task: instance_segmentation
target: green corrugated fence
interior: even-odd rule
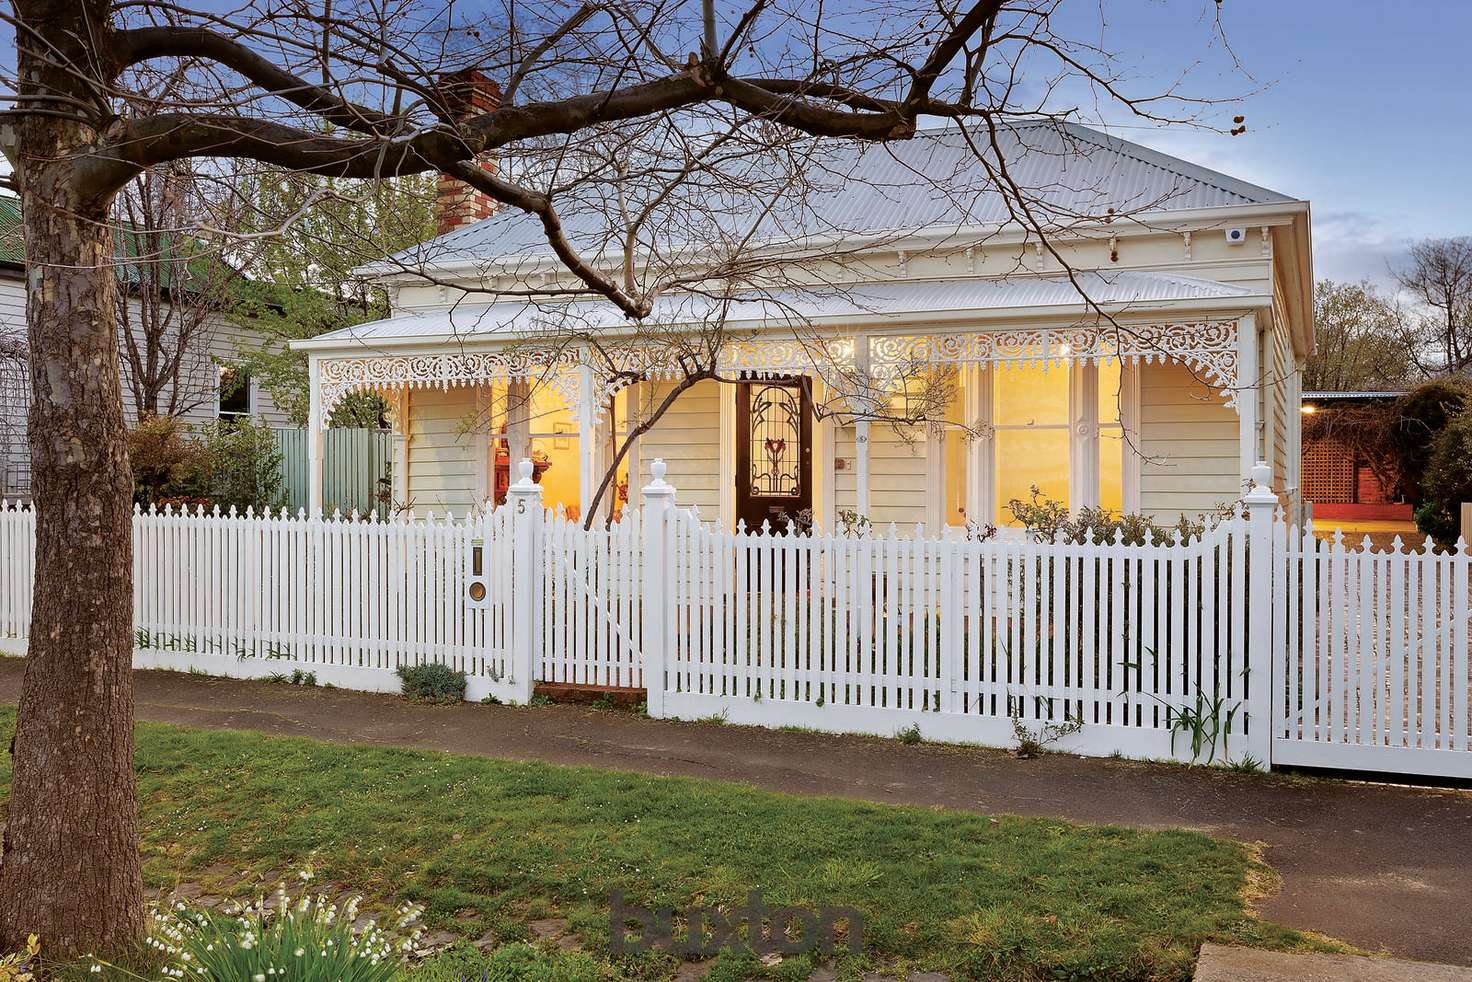
[[[330,515],[335,509],[347,514],[355,509],[364,514],[377,507],[381,516],[387,516],[393,453],[392,433],[388,430],[355,428],[330,428],[325,431],[323,471],[323,511]],[[293,511],[307,506],[309,483],[307,465],[307,435],[305,429],[272,428],[281,449],[286,503]]]

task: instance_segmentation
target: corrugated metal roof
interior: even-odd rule
[[[8,195],[0,195],[0,263],[22,263],[24,259],[24,247],[19,198]]]
[[[1345,391],[1318,390],[1301,392],[1301,401],[1323,400],[1359,400],[1394,399],[1404,395],[1406,390],[1351,390]]]
[[[1111,207],[1117,214],[1289,202],[1292,198],[1083,126],[1046,120],[1003,125],[996,150],[983,145],[981,159],[958,129],[925,130],[910,140],[883,144],[830,141],[802,169],[803,192],[796,193],[770,162],[751,161],[743,180],[773,193],[730,194],[694,181],[656,210],[649,224],[663,250],[692,242],[713,247],[725,240],[788,242],[812,237],[889,234],[1008,223],[1016,206],[988,175],[1002,164],[1045,224],[1066,224],[1087,216],[1102,219]],[[524,258],[550,254],[540,221],[510,207],[495,216],[395,255],[389,262],[405,264]],[[559,198],[559,212],[568,236],[586,256],[613,250],[624,223],[609,220],[619,205],[617,195],[637,198],[640,188],[588,181]],[[635,213],[640,201],[620,202]]]
[[[1076,306],[1085,299],[1066,277],[1010,277],[999,279],[909,281],[841,287],[774,290],[762,295],[722,302],[704,295],[676,294],[659,297],[645,325],[696,325],[724,318],[724,324],[795,325],[828,318],[887,317],[902,318],[957,311]],[[378,341],[444,338],[517,340],[587,330],[608,331],[628,324],[614,305],[600,299],[558,303],[501,302],[417,311],[324,334],[309,343],[313,346],[364,344]],[[1091,300],[1100,304],[1128,304],[1209,299],[1229,300],[1253,295],[1245,288],[1178,275],[1121,271],[1117,273],[1079,273],[1077,279]]]
[[[166,290],[174,288],[180,266],[178,252],[181,248],[196,252],[197,258],[189,259],[184,269],[190,274],[190,285],[199,286],[207,283],[213,274],[210,265],[214,262],[207,248],[190,237],[160,232],[156,240],[146,238],[147,233],[120,221],[113,233],[118,260],[134,260],[158,248],[163,254],[143,259],[119,262],[117,267],[119,278],[131,284],[139,284],[143,274],[141,267],[145,264],[157,264],[162,270],[160,275],[161,286]],[[20,198],[0,194],[0,264],[25,264],[25,251]]]

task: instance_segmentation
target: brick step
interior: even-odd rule
[[[540,682],[534,686],[534,695],[544,696],[555,702],[580,705],[587,705],[610,699],[615,708],[633,709],[646,700],[646,689],[639,687],[631,687],[545,682]]]

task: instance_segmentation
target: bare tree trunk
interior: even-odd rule
[[[13,773],[0,876],[0,945],[11,951],[32,931],[57,954],[107,950],[142,936],[144,923],[133,754],[131,477],[122,412],[116,327],[117,284],[107,202],[80,197],[68,169],[54,160],[93,137],[89,128],[66,119],[31,118],[18,128],[17,157],[29,275],[27,314],[33,399],[28,422],[37,517],[36,576],[29,648],[13,746]],[[49,40],[83,37],[106,21],[97,4],[43,3],[30,12],[31,23]],[[43,92],[76,91],[81,84],[24,42],[20,46],[20,78],[37,81]]]

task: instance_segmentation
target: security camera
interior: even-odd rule
[[[1225,229],[1225,234],[1227,243],[1233,245],[1238,245],[1246,242],[1247,233],[1247,229],[1240,227]]]

